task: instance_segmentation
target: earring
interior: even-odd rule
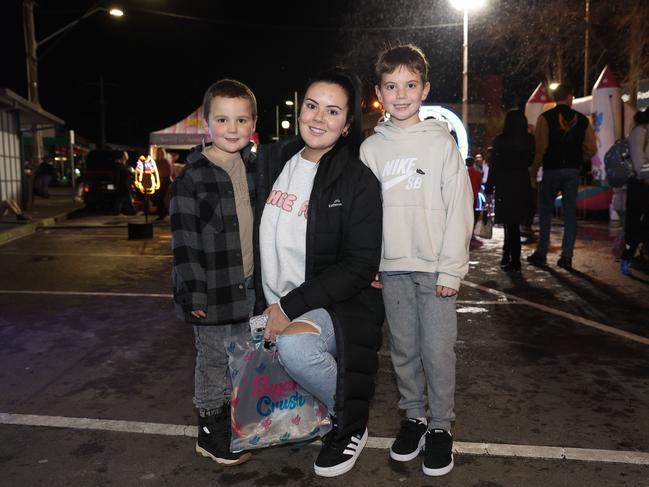
[[[348,128],[345,128],[342,132],[342,134],[340,134],[344,137],[347,137],[349,133],[349,132]]]

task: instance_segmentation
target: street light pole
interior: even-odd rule
[[[466,129],[468,129],[468,6],[464,5],[463,26],[463,76],[462,109],[462,121]]]
[[[590,0],[585,0],[585,17],[584,52],[584,88],[583,97],[588,96],[589,80],[589,41],[590,19]]]

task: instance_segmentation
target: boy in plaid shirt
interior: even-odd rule
[[[188,158],[188,164],[173,184],[170,208],[170,219],[172,232],[173,266],[172,273],[176,316],[193,325],[196,350],[195,386],[194,403],[198,410],[199,422],[196,452],[223,465],[237,465],[250,459],[249,452],[230,452],[230,406],[231,386],[228,368],[228,357],[222,341],[227,337],[246,334],[254,301],[252,233],[253,219],[255,152],[250,140],[256,126],[257,112],[255,96],[247,86],[235,80],[224,79],[213,84],[204,95],[203,111],[211,143],[194,149]]]

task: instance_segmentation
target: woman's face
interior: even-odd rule
[[[302,104],[299,117],[299,128],[300,134],[305,143],[304,158],[313,162],[319,162],[320,158],[333,147],[341,136],[344,130],[348,128],[347,118],[348,110],[348,98],[344,89],[337,84],[325,82],[315,82],[309,86]]]

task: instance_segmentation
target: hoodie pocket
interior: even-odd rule
[[[444,210],[432,210],[419,207],[385,207],[383,215],[383,255],[386,260],[407,259],[420,259],[433,262],[437,261],[441,248],[446,215]]]

